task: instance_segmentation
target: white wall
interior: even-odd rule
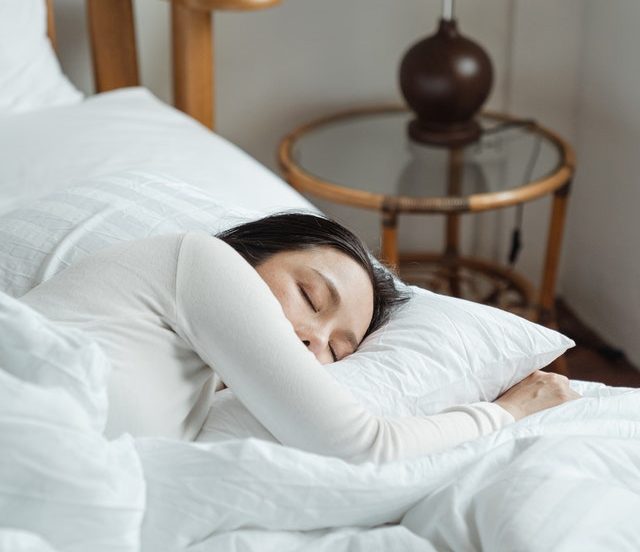
[[[638,186],[633,187],[633,149],[637,142],[639,123],[632,104],[640,95],[639,71],[624,71],[634,60],[633,39],[632,23],[638,20],[640,5],[634,1],[556,0],[458,0],[457,14],[461,31],[484,45],[492,57],[497,78],[487,107],[536,118],[577,145],[579,171],[570,205],[560,288],[576,311],[640,364],[640,349],[633,339],[640,329],[640,262],[633,249],[639,218],[631,211],[638,202]],[[253,13],[225,13],[216,15],[217,131],[275,170],[276,145],[285,133],[305,120],[350,106],[400,100],[396,71],[403,52],[415,41],[434,30],[440,7],[438,0],[283,0],[281,7]],[[143,82],[162,98],[170,102],[169,5],[163,0],[136,0],[136,13]],[[83,0],[56,0],[62,63],[69,76],[88,93],[92,90],[86,41],[80,25],[84,18]],[[524,232],[525,246],[518,268],[538,284],[548,219],[548,199],[526,206]],[[406,248],[438,247],[443,221],[438,218],[403,216],[400,227],[401,244]],[[349,224],[375,248],[379,237],[378,215],[318,201],[321,209]],[[501,247],[487,250],[503,257],[514,214],[509,209],[496,215],[484,215],[483,225],[492,228],[486,235],[500,238]],[[474,228],[465,216],[465,244],[472,242]]]
[[[586,0],[582,47],[580,87],[577,97],[578,113],[578,174],[572,195],[571,216],[568,227],[563,278],[563,295],[579,315],[614,345],[623,349],[636,366],[640,366],[640,71],[638,58],[640,5],[636,0],[617,0],[613,2]]]
[[[510,86],[507,109],[513,113],[531,116],[560,134],[572,144],[576,142],[577,120],[576,98],[579,87],[579,73],[583,11],[583,0],[539,0],[535,2],[520,0],[515,3],[512,27],[511,58],[508,66]],[[524,233],[525,244],[519,269],[538,285],[540,281],[550,208],[550,197],[526,205],[524,216]],[[575,214],[571,205],[569,205],[569,219]],[[564,278],[560,278],[559,287],[561,292]],[[564,249],[565,253],[571,246],[567,243]]]

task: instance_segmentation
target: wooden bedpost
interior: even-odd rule
[[[213,10],[234,10],[243,11],[267,8],[279,4],[280,0],[171,0],[173,76],[174,105],[206,126],[213,129],[215,124],[214,65],[213,40]]]
[[[139,77],[132,0],[87,0],[87,9],[96,93],[123,87],[139,85]]]
[[[190,115],[204,125],[210,128],[214,127],[214,111],[215,99],[213,83],[214,73],[212,18],[211,12],[188,8],[180,3],[173,1],[171,8],[173,79],[173,99],[175,107]]]
[[[46,0],[47,18],[47,35],[49,39],[54,50],[58,49],[57,48],[56,32],[55,23],[54,13],[53,0]]]
[[[174,105],[211,129],[214,127],[215,114],[214,83],[213,27],[212,13],[217,10],[247,11],[268,8],[279,4],[281,0],[171,0]],[[86,0],[88,22],[96,93],[140,84],[132,0]],[[53,4],[55,0],[47,0],[47,33],[55,49],[56,39]]]

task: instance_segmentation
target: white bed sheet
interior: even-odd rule
[[[10,327],[16,337],[0,351],[0,449],[12,452],[0,462],[0,519],[10,519],[12,528],[41,536],[56,550],[210,551],[357,550],[495,550],[546,551],[600,550],[635,551],[640,540],[640,407],[640,391],[579,384],[588,397],[532,416],[496,433],[444,452],[405,462],[355,465],[252,438],[205,444],[184,443],[165,439],[107,440],[99,433],[89,404],[100,402],[106,366],[98,354],[86,356],[89,367],[77,362],[76,331],[69,342],[64,339],[66,328],[50,323],[14,299],[0,293],[0,334]],[[57,353],[43,378],[37,367],[42,358],[20,344],[37,338]],[[72,483],[73,501],[63,482]],[[95,350],[89,340],[80,350]],[[48,462],[55,461],[57,469],[48,469]],[[146,501],[141,500],[140,490],[146,489]],[[111,540],[104,534],[108,527],[113,534]]]
[[[191,118],[157,99],[146,89],[138,87],[117,90],[93,96],[78,104],[5,117],[0,122],[0,212],[7,211],[22,201],[49,193],[80,182],[126,170],[141,170],[169,175],[202,189],[226,204],[264,211],[275,211],[294,208],[310,209],[314,207],[278,177],[236,146],[210,131]]]

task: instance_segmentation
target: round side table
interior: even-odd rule
[[[479,118],[484,133],[477,143],[454,149],[438,148],[412,142],[407,138],[406,125],[412,116],[403,106],[383,106],[343,112],[307,123],[284,137],[279,148],[279,162],[285,179],[298,190],[330,201],[380,212],[382,228],[382,259],[397,270],[405,280],[441,292],[505,308],[546,325],[554,325],[554,305],[557,274],[566,209],[575,163],[574,151],[561,137],[536,123],[496,113],[485,113]],[[460,215],[504,208],[528,202],[552,193],[553,197],[541,286],[539,292],[509,265],[460,254]],[[397,242],[398,216],[403,213],[445,214],[445,245],[442,252],[434,253],[419,252],[399,254]],[[488,165],[499,166],[500,178],[486,178]]]

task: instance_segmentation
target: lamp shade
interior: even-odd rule
[[[457,147],[479,139],[481,128],[474,118],[489,95],[493,80],[493,70],[490,58],[481,46],[460,34],[455,20],[441,19],[436,33],[416,43],[407,51],[402,60],[399,73],[400,87],[408,105],[416,113],[416,118],[410,122],[408,130],[412,140],[442,147]]]

